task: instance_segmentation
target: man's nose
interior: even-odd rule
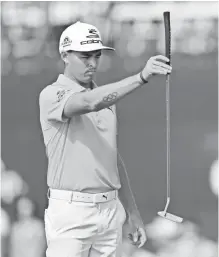
[[[89,66],[93,68],[96,68],[97,66],[97,62],[96,58],[92,57],[90,59],[89,57],[88,64]]]

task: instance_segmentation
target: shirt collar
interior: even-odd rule
[[[74,81],[67,77],[63,74],[60,74],[57,80],[57,83],[62,85],[66,87],[72,88],[76,88],[82,91],[82,90],[86,90],[86,88],[85,88],[80,85],[75,81]],[[93,88],[96,88],[97,86],[95,82],[93,81],[92,80]]]

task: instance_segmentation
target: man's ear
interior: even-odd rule
[[[68,53],[66,52],[62,52],[61,55],[61,57],[65,64],[67,64],[69,62],[68,59]]]

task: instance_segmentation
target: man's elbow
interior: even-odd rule
[[[65,107],[64,108],[64,116],[68,117],[69,118],[73,117],[75,115],[80,115],[95,111],[96,110],[95,105],[84,100],[85,101],[81,101],[80,104],[70,103],[66,103]]]
[[[85,98],[83,104],[83,109],[86,110],[88,111],[86,112],[95,112],[99,111],[105,107],[103,106],[102,106],[100,101],[98,100],[100,99],[96,100],[98,99],[94,100],[90,101],[90,100]]]

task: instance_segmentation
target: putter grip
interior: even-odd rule
[[[163,13],[164,20],[165,34],[165,53],[166,57],[170,59],[170,62],[166,62],[169,64],[171,63],[171,35],[170,18],[170,12],[168,11]]]

